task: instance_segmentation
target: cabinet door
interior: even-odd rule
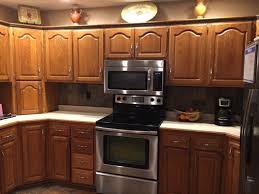
[[[46,43],[45,41],[46,47],[46,76],[47,80],[52,81],[69,81],[73,80],[73,72],[72,45],[72,31],[66,30],[49,30],[51,31],[46,31]]]
[[[7,27],[3,26],[0,25],[0,60],[0,81],[7,81],[9,80],[9,76],[10,58],[9,35],[9,30]]]
[[[2,185],[2,189],[3,193],[6,193],[11,191],[16,187],[17,181],[17,172],[18,168],[17,163],[17,145],[16,140],[15,140],[8,143],[4,144],[0,147],[2,156],[1,159],[1,167]]]
[[[174,26],[170,28],[169,41],[169,62],[168,67],[169,65],[168,72],[168,83],[174,85],[184,85],[188,86],[197,85],[205,85],[207,80],[207,69],[206,60],[207,52],[206,48],[207,38],[207,25],[189,25],[191,26],[185,25],[187,26]]]
[[[259,36],[259,18],[256,23],[256,36]]]
[[[190,163],[189,155],[189,151],[188,149],[184,149],[171,147],[163,147],[161,153],[162,151],[162,160],[160,164],[160,194],[188,194],[189,192],[189,186],[190,168],[189,161]]]
[[[69,181],[70,177],[70,142],[69,137],[53,136],[51,136],[50,139],[50,146],[49,150],[50,158],[49,157],[50,162],[51,178],[56,180]]]
[[[41,125],[30,125],[22,127],[22,131],[23,163],[23,182],[26,183],[36,182],[39,181],[44,180],[45,176],[45,127],[47,126]]]
[[[74,65],[75,77],[76,81],[79,81],[93,83],[93,82],[97,83],[101,83],[103,79],[103,30],[81,30],[77,31],[73,31],[74,58]]]
[[[167,55],[167,47],[168,29],[167,27],[153,28],[148,27],[146,28],[136,28],[135,31],[135,54],[136,58],[146,58],[150,59],[155,58],[165,58]]]
[[[41,30],[37,30],[22,28],[14,28],[14,60],[16,72],[16,80],[40,80],[41,78],[42,56],[42,32]]]
[[[204,151],[194,150],[192,153],[192,166],[191,187],[191,194],[220,194],[221,192],[222,167],[222,156],[216,152],[208,152]]]
[[[224,86],[243,87],[243,79],[244,51],[246,46],[251,40],[251,35],[252,23],[250,22],[238,23],[214,24],[209,27],[209,50],[210,54],[209,58],[210,70],[210,84],[216,86]]]
[[[124,58],[128,59],[129,58],[133,58],[134,56],[134,29],[132,28],[119,28],[115,29],[106,29],[105,32],[105,57],[108,58],[120,58],[118,59]]]
[[[229,146],[227,161],[228,165],[227,163],[228,169],[227,167],[227,172],[226,179],[227,177],[226,185],[226,189],[225,193],[228,194],[239,194],[240,192],[240,144],[236,142],[231,142],[230,141]]]
[[[21,82],[16,82],[17,98],[17,104],[18,114],[32,114],[41,113],[42,111],[42,88],[41,84],[43,84],[39,81],[19,81]]]

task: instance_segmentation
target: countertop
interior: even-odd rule
[[[112,112],[112,110],[107,108],[103,109],[99,108],[97,111],[92,108],[85,109],[79,108],[74,108],[73,111],[67,109],[63,107],[59,107],[63,110],[47,113],[27,115],[17,115],[16,117],[3,120],[0,121],[0,129],[32,121],[36,122],[37,121],[46,121],[51,120],[64,121],[79,122],[94,123],[98,120],[106,116]],[[176,129],[190,131],[205,132],[209,132],[229,135],[238,138],[240,137],[240,126],[224,127],[218,126],[214,124],[204,123],[200,123],[196,122],[194,123],[180,122],[170,118],[167,118],[161,125],[161,129]]]

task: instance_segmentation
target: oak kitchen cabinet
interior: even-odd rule
[[[48,177],[54,180],[69,181],[70,179],[70,129],[68,125],[53,123],[51,123],[49,127],[48,144],[48,167]]]
[[[244,55],[244,51],[247,44],[252,41],[252,22],[239,22],[235,23],[231,23],[211,24],[209,27],[209,43],[208,48],[209,52],[208,54],[209,58],[209,62],[210,74],[209,72],[210,80],[210,85],[215,86],[243,86],[243,75]]]
[[[1,182],[0,193],[5,193],[13,191],[17,185],[17,176],[18,176],[17,172],[19,167],[18,164],[18,157],[17,132],[16,128],[12,127],[1,130],[0,135],[0,150],[1,154],[0,159],[1,171],[0,176]]]
[[[45,176],[45,162],[46,164],[45,158],[46,160],[45,153],[45,135],[46,125],[42,124],[32,124],[30,125],[25,125],[21,127],[22,133],[22,146],[23,168],[23,183],[31,183],[40,181],[44,180]]]
[[[9,81],[10,79],[10,46],[9,35],[9,31],[8,27],[7,27],[0,25],[0,60],[0,82],[3,81]]]
[[[17,110],[18,114],[32,114],[41,113],[43,108],[42,101],[42,82],[40,81],[18,81],[20,82],[16,82],[16,86],[17,104]]]
[[[207,54],[207,25],[183,25],[181,26],[174,26],[170,27],[169,40],[169,47],[168,74],[167,80],[168,84],[177,85],[190,85],[188,86],[197,85],[207,85],[207,66],[206,62]]]
[[[259,36],[259,19],[258,17],[256,24],[256,36]]]
[[[160,158],[161,156],[160,165],[160,194],[170,194],[174,193],[185,194],[206,194],[210,193],[217,194],[221,194],[222,184],[222,176],[223,172],[222,168],[223,164],[223,149],[224,141],[223,137],[212,134],[212,135],[198,133],[166,131],[162,129],[160,138]]]
[[[141,59],[146,59],[165,58],[167,55],[167,45],[168,27],[148,27],[146,28],[123,28],[105,29],[105,57],[109,59],[130,59],[134,58]]]
[[[46,76],[46,80],[49,81],[72,81],[73,79],[73,56],[72,49],[73,51],[72,44],[73,41],[72,36],[72,31],[70,30],[47,30],[45,33],[45,50]]]
[[[97,30],[77,30],[73,31],[73,52],[74,70],[75,80],[79,82],[97,83],[101,83],[103,80],[103,55],[104,51],[103,36],[103,30],[99,29]]]
[[[14,58],[15,70],[16,80],[40,80],[42,76],[42,54],[43,50],[42,43],[43,34],[42,30],[29,29],[25,28],[15,28],[13,29],[14,37],[14,47],[13,54]]]

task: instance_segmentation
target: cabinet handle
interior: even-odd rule
[[[169,69],[169,73],[172,74],[172,68],[170,67]]]
[[[232,158],[232,148],[230,148],[229,153],[229,157]]]
[[[80,179],[86,179],[86,177],[80,176]]]
[[[40,74],[41,73],[41,69],[39,65],[38,67],[38,73]]]
[[[176,140],[171,141],[174,143],[180,143],[180,141]]]
[[[137,43],[135,47],[137,48],[135,48],[136,50],[137,55],[138,53],[139,45]]]
[[[1,153],[3,157],[4,159],[5,157],[5,155],[3,151],[1,151]]]
[[[79,148],[88,148],[88,146],[86,146],[78,145]]]
[[[58,132],[64,132],[64,130],[60,129],[55,130]]]
[[[44,129],[42,129],[42,135],[44,135]]]
[[[72,71],[72,64],[69,68],[69,75]]]
[[[208,147],[209,145],[210,144],[207,143],[203,144],[204,146]]]
[[[79,134],[84,135],[84,134],[88,134],[88,132],[79,132]]]

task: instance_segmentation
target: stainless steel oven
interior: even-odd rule
[[[158,138],[157,131],[143,131],[107,128],[96,126],[96,168],[97,172],[96,175],[97,193],[130,194],[157,194],[157,179],[158,177],[157,172],[158,150]]]
[[[164,60],[106,60],[104,70],[104,89],[105,93],[120,94],[149,95],[163,96],[164,74]]]

